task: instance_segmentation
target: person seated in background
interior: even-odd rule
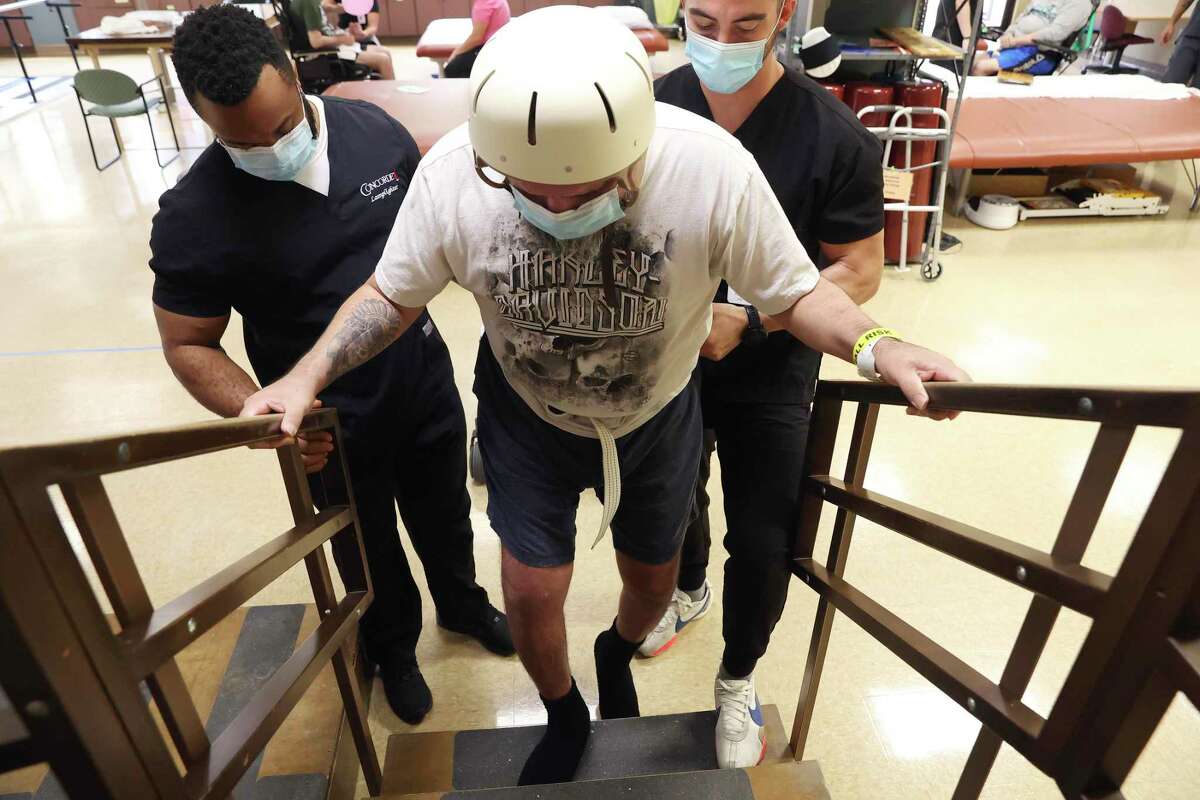
[[[325,0],[323,7],[332,14],[337,28],[346,31],[352,35],[359,44],[382,46],[377,36],[380,22],[380,11],[378,1],[373,2],[371,9],[365,16],[365,20],[361,17],[346,11],[341,3]]]
[[[468,78],[480,48],[512,17],[507,0],[473,0],[471,16],[473,26],[470,35],[452,53],[444,69],[444,77],[461,78]]]
[[[999,51],[989,57],[977,59],[972,70],[973,75],[995,75],[1002,70],[1028,73],[1034,75],[1048,75],[1053,73],[1059,62],[1057,55],[1042,51],[1040,45],[1058,46],[1086,24],[1094,9],[1093,0],[1034,0],[1022,15],[1013,22],[998,41]]]
[[[1181,83],[1185,85],[1200,88],[1200,6],[1193,10],[1188,25],[1175,43],[1173,52],[1162,80],[1165,83]],[[1178,25],[1188,7],[1192,4],[1195,0],[1177,0],[1176,8],[1160,37],[1161,44],[1168,45],[1174,39]]]
[[[357,37],[363,32],[357,20],[351,23],[350,30],[342,31],[334,28],[327,20],[320,0],[293,0],[290,8],[294,23],[307,32],[308,41],[313,50],[334,49],[342,45],[359,46]],[[378,73],[384,79],[390,80],[395,77],[390,53],[380,45],[361,45],[362,49],[357,55],[357,62],[367,66]]]

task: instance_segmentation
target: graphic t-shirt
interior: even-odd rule
[[[452,280],[473,293],[480,308],[487,339],[511,386],[543,420],[569,432],[595,437],[590,418],[597,418],[618,437],[633,430],[664,407],[688,382],[711,323],[711,299],[722,278],[768,315],[785,311],[814,287],[820,277],[752,156],[722,128],[687,111],[657,103],[657,129],[649,149],[639,196],[622,221],[588,237],[561,243],[522,220],[507,191],[488,186],[475,174],[473,153],[465,125],[445,136],[421,161],[374,276],[382,290],[393,302],[406,307],[422,307]]]

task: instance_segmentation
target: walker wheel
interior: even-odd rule
[[[926,281],[933,281],[940,277],[943,270],[942,266],[938,260],[934,259],[922,265],[921,275]]]

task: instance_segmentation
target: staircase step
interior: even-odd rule
[[[561,784],[406,794],[385,794],[381,800],[612,800],[617,797],[621,800],[830,800],[820,769],[815,761],[787,761],[748,769],[726,770],[710,770],[579,781]]]
[[[389,738],[383,781],[384,793],[406,794],[514,787],[526,758],[543,735],[544,725],[481,730],[395,734]],[[633,776],[717,770],[714,740],[716,711],[711,711],[624,719],[594,721],[588,748],[576,776],[577,781],[622,778]],[[762,706],[768,741],[763,764],[792,760],[787,738],[777,706]]]

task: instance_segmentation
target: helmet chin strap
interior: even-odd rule
[[[483,170],[491,166],[487,164],[477,154],[474,154],[475,170],[477,175],[484,183],[493,188],[509,190],[510,186],[507,178],[500,182],[497,182],[490,178]]]

